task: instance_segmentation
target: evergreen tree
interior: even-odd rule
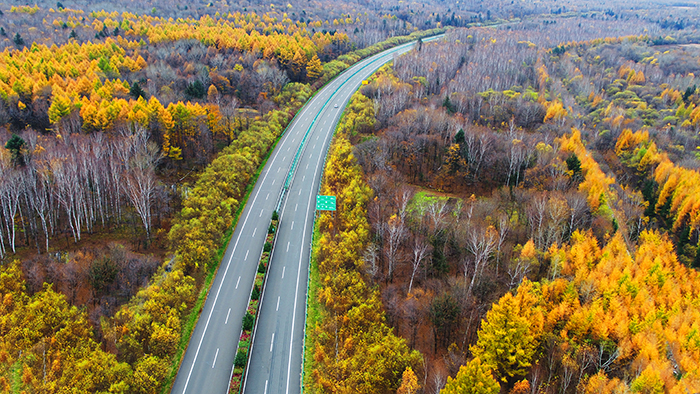
[[[134,99],[138,99],[140,97],[146,99],[146,95],[145,91],[141,88],[138,82],[134,82],[131,87],[130,89],[130,93],[129,93]]]
[[[24,46],[25,44],[24,40],[23,39],[19,33],[16,33],[13,39],[14,43],[19,47],[20,46]]]
[[[465,141],[465,135],[464,130],[460,128],[458,132],[456,133],[454,138],[454,142],[458,144],[463,144]]]
[[[25,164],[24,159],[25,142],[22,138],[15,134],[13,134],[6,144],[5,148],[10,151],[13,164],[22,166]]]
[[[201,81],[197,80],[195,82],[188,84],[185,90],[185,93],[188,98],[192,98],[199,99],[203,98],[207,94],[207,90],[204,86]]]

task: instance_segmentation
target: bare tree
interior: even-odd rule
[[[412,285],[417,271],[420,266],[421,262],[426,258],[428,251],[428,245],[423,238],[418,236],[414,234],[413,256],[412,261],[412,272],[410,282],[409,281],[408,294],[411,294]]]
[[[394,196],[394,200],[397,207],[399,219],[403,222],[405,222],[407,211],[408,204],[413,196],[413,193],[411,189],[407,187],[402,187],[400,191]]]
[[[558,194],[551,195],[547,202],[547,208],[548,218],[546,242],[544,245],[544,249],[555,243],[561,245],[564,236],[565,226],[568,216],[570,210],[565,199],[561,198]]]
[[[526,210],[530,229],[530,233],[538,249],[543,249],[545,242],[545,230],[547,210],[547,196],[544,194],[540,194],[532,199]]]
[[[238,98],[232,97],[228,104],[224,105],[220,107],[220,111],[222,115],[222,121],[224,125],[229,142],[233,139],[234,136],[236,115],[239,104]]]
[[[505,242],[507,236],[510,229],[510,220],[506,214],[499,215],[498,228],[498,236],[496,258],[496,272],[498,275],[498,269],[501,255],[502,247]]]
[[[615,347],[612,351],[606,348],[606,342],[600,342],[597,357],[595,361],[596,368],[599,370],[601,369],[605,371],[605,372],[609,372],[612,365],[617,359],[620,354],[619,348]]]
[[[445,385],[446,384],[446,380],[444,376],[443,376],[441,372],[436,370],[433,376],[434,391],[432,392],[435,394],[439,394],[442,389]]]
[[[24,184],[21,179],[19,170],[11,167],[8,165],[0,169],[0,205],[2,205],[2,211],[5,222],[6,231],[10,247],[13,253],[15,253],[16,229],[15,220],[20,204],[20,198]]]
[[[491,225],[488,228],[482,231],[475,229],[469,232],[467,240],[467,247],[474,257],[474,270],[468,290],[468,294],[471,294],[476,278],[480,276],[486,263],[491,255],[496,245],[497,234],[495,230]],[[465,271],[465,284],[466,282],[467,274]]]
[[[560,384],[559,388],[561,393],[565,393],[571,382],[577,369],[578,369],[578,364],[575,359],[568,354],[564,354],[561,361],[562,371],[560,378]]]
[[[377,262],[379,258],[379,249],[376,243],[371,242],[363,252],[362,258],[365,264],[365,269],[368,275],[373,279],[375,278],[378,272],[379,268]]]
[[[578,380],[579,384],[583,378],[586,371],[595,364],[597,354],[594,348],[590,346],[581,346],[576,352],[577,360],[579,364],[579,369]]]
[[[583,226],[588,208],[586,197],[577,191],[571,191],[565,195],[569,208],[569,215],[568,226],[569,236],[577,229]]]
[[[385,237],[387,241],[385,249],[385,256],[387,260],[388,267],[387,268],[387,281],[393,281],[393,275],[398,259],[399,247],[406,237],[407,231],[404,221],[397,215],[392,215],[384,227]]]
[[[155,167],[159,160],[163,158],[163,155],[158,147],[153,143],[148,141],[148,137],[144,128],[136,126],[133,134],[130,138],[131,149],[133,153],[129,161],[125,163],[126,165],[124,177],[126,193],[141,219],[146,232],[146,236],[150,241],[151,223],[151,208],[156,184]]]
[[[527,159],[528,154],[527,152],[527,148],[523,140],[524,136],[521,132],[517,134],[513,129],[508,135],[510,142],[510,146],[508,160],[509,166],[506,185],[509,185],[513,177],[515,177],[515,187],[519,184],[521,168]]]
[[[32,209],[40,219],[45,239],[45,243],[46,253],[49,249],[49,235],[47,223],[47,216],[49,215],[50,203],[49,198],[50,198],[48,181],[44,175],[40,174],[36,171],[31,170],[27,172],[25,180],[26,190],[30,197],[29,199]]]
[[[430,218],[432,223],[433,235],[439,232],[445,225],[445,217],[447,213],[446,206],[447,202],[447,198],[435,197],[430,200],[426,206],[426,210]]]
[[[530,263],[520,258],[515,260],[515,264],[510,267],[508,271],[508,274],[510,278],[509,289],[512,289],[518,286],[522,281],[529,271],[530,267]]]

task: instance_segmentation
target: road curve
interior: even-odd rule
[[[227,248],[190,341],[171,391],[172,394],[204,393],[227,393],[243,317],[252,288],[270,217],[276,207],[293,160],[307,131],[308,136],[299,159],[293,179],[282,204],[276,249],[270,263],[267,284],[264,291],[250,363],[244,389],[248,393],[300,393],[301,359],[310,246],[315,200],[325,155],[336,123],[349,98],[365,79],[397,54],[411,50],[412,42],[388,50],[358,63],[324,86],[299,112],[272,153],[251,193]]]
[[[258,394],[301,393],[301,375],[309,261],[316,199],[326,155],[332,136],[342,112],[353,93],[360,87],[362,82],[384,64],[392,60],[395,56],[413,48],[413,42],[390,49],[363,61],[343,73],[317,95],[312,104],[316,118],[312,125],[302,124],[303,132],[308,130],[309,134],[291,184],[281,207],[281,217],[275,249],[270,263],[267,281],[261,300],[261,307],[251,350],[251,356],[243,389],[243,393]],[[308,120],[312,120],[308,113]]]

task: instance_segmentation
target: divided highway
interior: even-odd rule
[[[292,180],[281,203],[280,220],[275,249],[270,263],[248,369],[244,385],[244,393],[300,393],[301,361],[303,345],[308,267],[315,203],[325,156],[336,124],[350,97],[366,79],[382,65],[392,60],[394,55],[411,50],[413,42],[393,48],[360,62],[344,72],[320,90],[299,112],[271,155],[256,184],[230,241],[191,339],[172,389],[172,394],[201,393],[227,393],[243,317],[252,288],[270,217],[276,207],[294,158],[306,135],[306,142],[301,151]]]

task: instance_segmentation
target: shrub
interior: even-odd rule
[[[247,361],[247,357],[245,351],[241,350],[239,350],[236,355],[234,363],[235,367],[240,368],[246,367],[245,366]]]
[[[255,285],[251,295],[251,299],[254,300],[258,300],[260,296],[260,288],[257,286],[259,285]]]
[[[271,223],[268,229],[268,234],[273,234],[275,231],[276,230],[274,225]]]
[[[260,262],[258,268],[257,272],[263,274],[265,273],[266,269],[265,264],[264,266],[263,262]]]
[[[277,211],[273,211],[272,215],[271,220],[275,221],[279,219],[278,213]]]
[[[271,252],[272,248],[272,244],[269,242],[265,242],[263,252]]]
[[[246,312],[242,322],[243,330],[246,331],[252,330],[255,321],[254,317],[250,312]]]

